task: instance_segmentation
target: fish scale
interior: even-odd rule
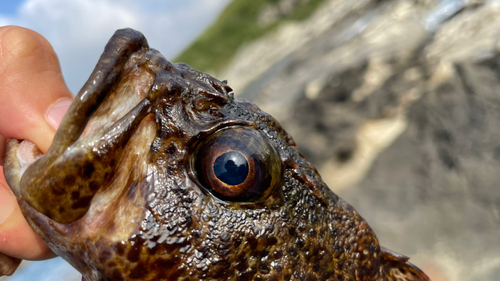
[[[117,30],[108,44],[93,73],[78,95],[61,124],[50,150],[22,173],[17,156],[18,140],[10,140],[7,149],[5,175],[29,223],[53,251],[79,270],[86,281],[119,280],[313,280],[352,281],[430,280],[423,272],[408,262],[408,258],[381,247],[372,229],[353,207],[333,193],[322,180],[316,169],[303,158],[293,140],[275,119],[250,102],[234,98],[233,91],[227,84],[184,64],[171,63],[149,46],[141,33],[131,29]],[[215,175],[210,165],[222,154],[236,148],[248,165],[246,178],[230,184]]]

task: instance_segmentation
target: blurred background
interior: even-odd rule
[[[374,229],[383,246],[411,257],[411,261],[426,271],[433,281],[499,281],[500,272],[500,0],[186,0],[182,1],[54,0],[4,1],[0,3],[0,26],[14,24],[34,29],[50,41],[59,55],[64,75],[71,90],[76,94],[91,72],[105,44],[117,28],[130,27],[143,31],[151,46],[175,62],[185,62],[222,80],[226,78],[238,97],[250,100],[275,117],[294,138],[305,157],[316,166],[331,189],[353,205]],[[79,280],[80,276],[59,258],[43,262],[27,262],[12,276],[1,280]]]

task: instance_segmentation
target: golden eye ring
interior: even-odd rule
[[[268,139],[255,129],[242,127],[231,127],[220,130],[209,136],[198,145],[194,152],[193,169],[198,180],[204,188],[217,197],[224,200],[241,202],[254,201],[264,198],[268,195],[281,179],[281,162],[278,154]]]

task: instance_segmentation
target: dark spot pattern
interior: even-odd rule
[[[21,207],[28,220],[50,247],[82,273],[87,281],[118,280],[273,280],[392,281],[397,269],[416,280],[428,280],[423,273],[408,263],[406,259],[381,248],[375,235],[364,219],[349,205],[332,192],[322,181],[315,168],[302,157],[293,140],[274,118],[263,112],[254,104],[234,98],[230,87],[210,76],[182,64],[171,63],[149,46],[140,32],[126,29],[117,31],[108,44],[94,72],[82,90],[61,129],[72,133],[55,139],[56,148],[28,171],[28,178],[22,182],[24,188],[34,190],[33,186],[42,186],[41,192],[25,195],[32,205],[22,202]],[[244,127],[257,130],[269,140],[281,159],[277,185],[265,198],[251,202],[225,202],[205,191],[191,169],[191,163],[196,145],[219,130],[228,127]],[[147,95],[126,115],[90,137],[79,139],[90,117],[96,110],[108,118],[112,113],[111,107],[119,90],[134,85],[148,88]],[[336,88],[335,102],[344,102],[351,98],[348,91]],[[140,156],[129,143],[132,137],[139,143],[147,141]],[[347,161],[353,153],[348,149],[337,152],[340,161]],[[154,138],[146,139],[147,125],[153,123]],[[436,137],[446,142],[453,141],[443,132],[436,132]],[[443,163],[452,170],[455,164],[443,154]],[[45,202],[58,202],[58,207],[49,206]],[[150,84],[144,83],[148,74],[152,76]]]

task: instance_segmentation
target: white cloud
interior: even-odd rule
[[[71,89],[75,94],[83,84],[92,70],[107,41],[115,30],[126,27],[131,27],[143,32],[147,37],[151,47],[158,49],[168,58],[172,58],[200,33],[214,19],[230,0],[146,0],[142,1],[126,0],[27,0],[20,7],[17,15],[10,17],[0,17],[0,26],[10,24],[22,26],[35,30],[44,36],[51,42],[59,56],[66,80]]]

